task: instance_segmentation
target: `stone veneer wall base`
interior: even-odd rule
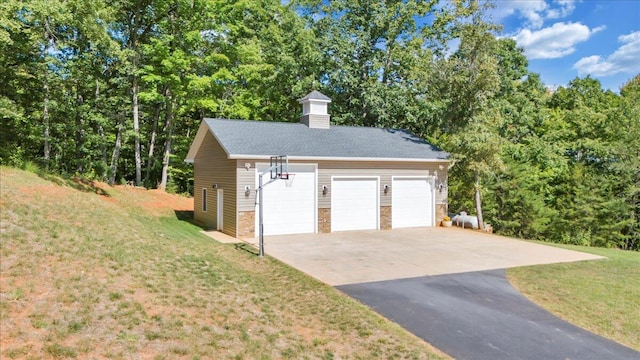
[[[448,216],[448,204],[436,204],[436,223],[435,225],[439,227],[440,223],[445,216]]]
[[[327,233],[331,232],[331,209],[329,208],[319,208],[318,211],[318,232],[321,233]]]
[[[388,230],[392,228],[392,210],[391,206],[381,206],[380,209],[380,229],[383,230]]]
[[[240,211],[238,214],[239,220],[238,237],[247,237],[252,238],[256,236],[255,231],[255,211]]]

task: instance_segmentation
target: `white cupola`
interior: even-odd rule
[[[329,129],[330,125],[330,116],[328,113],[328,105],[331,101],[331,99],[318,91],[314,90],[306,96],[298,101],[303,105],[301,122],[311,128]]]

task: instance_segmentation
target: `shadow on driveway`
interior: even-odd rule
[[[531,302],[514,289],[506,278],[505,269],[433,276],[337,286],[338,289],[366,304],[379,313],[397,323],[436,347],[458,359],[490,360],[507,359],[562,359],[598,360],[607,359],[640,359],[640,353],[610,340],[598,336],[564,321]]]

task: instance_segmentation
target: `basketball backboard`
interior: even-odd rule
[[[284,154],[279,156],[270,156],[270,176],[272,180],[279,179],[288,179],[288,158]]]

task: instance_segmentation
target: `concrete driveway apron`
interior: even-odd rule
[[[500,236],[456,228],[433,228],[412,228],[377,231],[360,231],[319,234],[272,236],[265,238],[265,252],[274,257],[332,286],[348,284],[446,274],[469,272],[541,264],[598,259],[602,257],[523,241]]]
[[[640,360],[640,353],[563,321],[523,297],[507,281],[504,269],[510,267],[601,259],[597,256],[463,229],[422,228],[380,231],[364,231],[300,235],[272,236],[265,239],[266,253],[352,296],[442,350],[458,359],[631,359]]]

